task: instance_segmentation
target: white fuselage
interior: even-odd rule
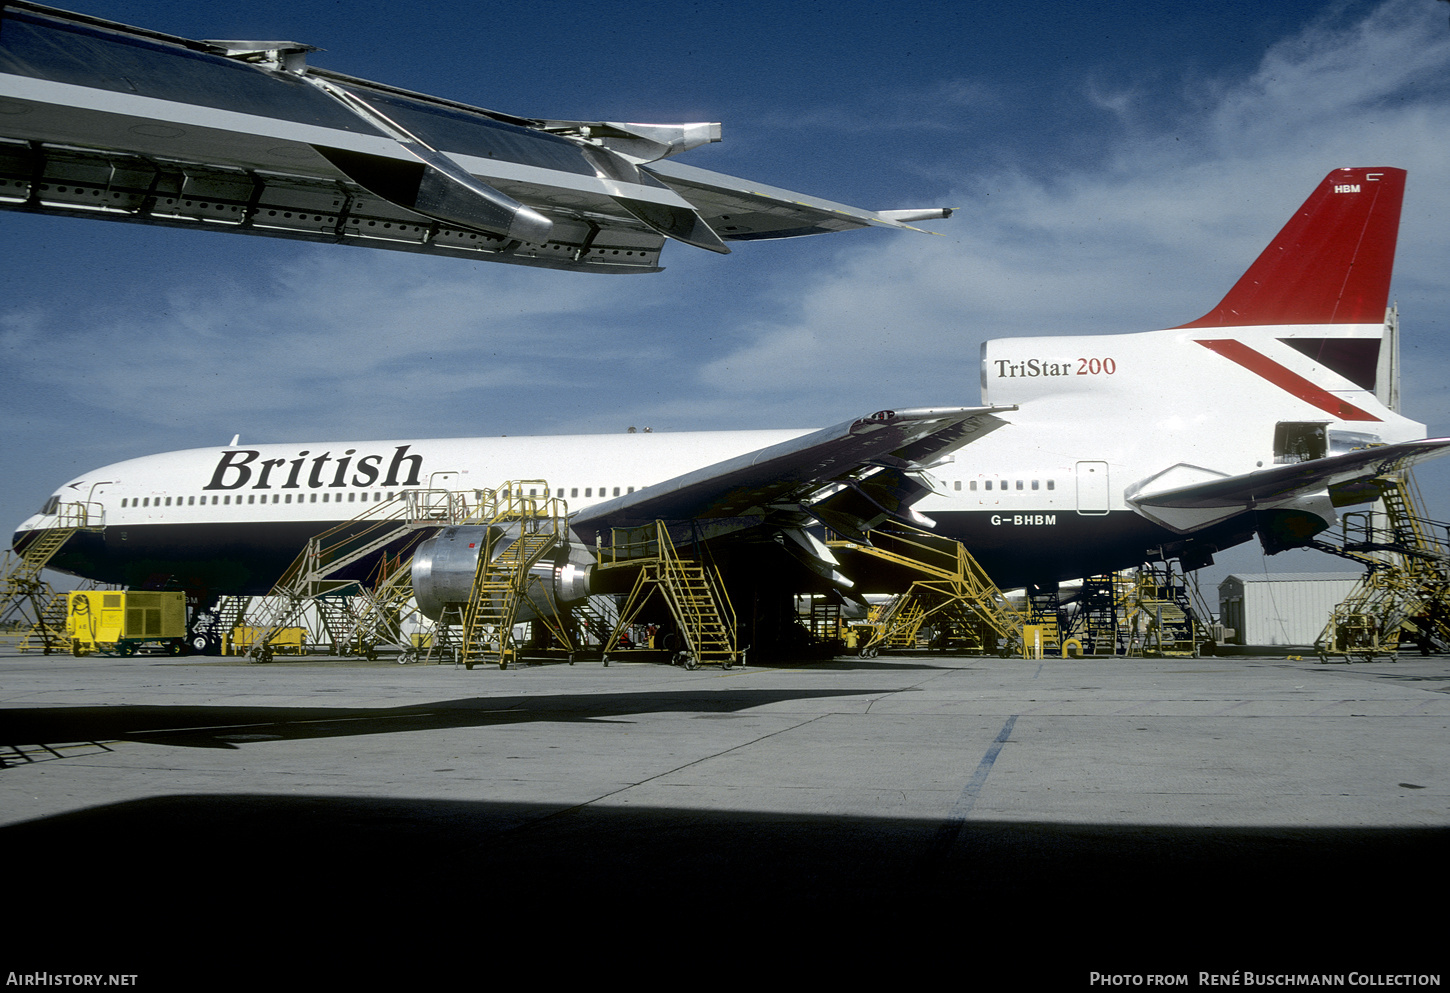
[[[937,521],[940,533],[963,540],[985,565],[996,563],[1009,582],[1065,579],[1133,564],[1172,533],[1133,512],[1124,491],[1176,465],[1230,477],[1287,460],[1275,447],[1276,425],[1322,425],[1330,450],[1424,438],[1425,427],[1388,409],[1371,393],[1285,343],[1294,336],[1377,339],[1383,326],[1333,326],[1173,330],[1127,335],[995,340],[982,346],[982,402],[1019,405],[1002,428],[986,434],[929,471],[935,489],[914,508]],[[148,534],[171,530],[178,537],[158,543],[172,556],[178,542],[236,547],[281,524],[294,551],[307,536],[411,489],[489,490],[511,480],[533,480],[564,500],[572,512],[807,433],[804,429],[240,445],[175,452],[112,464],[68,482],[55,492],[61,502],[86,501],[105,518],[107,548],[121,555]],[[1256,370],[1224,355],[1223,342],[1258,357]],[[43,514],[22,523],[21,531],[49,526]]]

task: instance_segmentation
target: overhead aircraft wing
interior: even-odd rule
[[[910,227],[902,221],[947,215],[947,210],[868,212],[698,169],[666,167],[659,160],[720,139],[720,125],[562,121],[517,117],[307,66],[313,46],[287,41],[197,41],[24,2],[0,2],[0,208],[348,244],[556,268],[602,272],[656,272],[666,239],[728,254],[728,241],[805,235],[865,226]]]
[[[880,226],[938,234],[905,223],[896,216],[920,220],[951,217],[952,209],[944,208],[917,211],[873,212],[670,161],[652,163],[645,168],[694,206],[699,215],[726,241],[766,240],[847,230],[869,226]]]
[[[770,521],[793,527],[819,522],[864,541],[865,533],[887,518],[930,524],[910,507],[931,489],[916,477],[932,459],[938,459],[1005,424],[1002,414],[1017,409],[1009,405],[963,408],[928,408],[879,412],[709,466],[590,507],[571,519],[572,529],[587,541],[606,529],[643,525],[658,519],[699,521],[707,536]]]
[[[1320,497],[1329,513],[1335,495],[1382,474],[1398,472],[1450,451],[1450,438],[1436,438],[1369,447],[1327,457],[1274,466],[1242,475],[1229,476],[1181,463],[1126,490],[1126,500],[1139,514],[1181,533],[1198,530],[1244,512],[1290,506],[1307,498]]]

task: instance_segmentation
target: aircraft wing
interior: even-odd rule
[[[1450,437],[1375,446],[1317,459],[1275,466],[1232,477],[1182,463],[1137,484],[1125,493],[1126,500],[1138,513],[1183,534],[1249,511],[1286,506],[1319,495],[1327,506],[1334,496],[1376,476],[1402,471],[1420,462],[1446,454],[1450,449]]]
[[[863,540],[866,532],[888,518],[931,524],[909,508],[931,489],[912,476],[923,471],[928,461],[940,458],[1007,423],[1000,415],[1017,408],[1006,405],[965,408],[928,408],[882,411],[697,470],[589,508],[570,519],[573,530],[587,541],[606,529],[644,525],[658,519],[699,521],[708,536],[772,520],[793,526],[818,522]]]
[[[516,117],[307,66],[313,46],[287,41],[196,41],[14,0],[0,3],[0,208],[339,243],[565,269],[605,272],[656,272],[665,239],[728,254],[728,241],[797,236],[867,226],[910,227],[902,221],[949,214],[945,210],[871,212],[659,160],[720,139],[720,125],[561,121]]]
[[[764,240],[840,231],[869,226],[881,226],[939,234],[904,223],[896,217],[922,219],[950,217],[950,207],[932,210],[873,212],[670,161],[649,164],[646,169],[692,204],[701,217],[726,241]]]

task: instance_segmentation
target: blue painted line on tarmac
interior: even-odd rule
[[[948,818],[948,824],[956,822],[958,829],[972,809],[1003,746],[1010,736],[1019,715],[1011,715],[979,763],[972,778],[965,787]]]
[[[982,789],[1004,744],[1009,740],[1018,715],[1010,716],[980,761],[971,779],[964,788],[944,823],[938,828],[922,864],[922,869],[927,870],[944,858],[956,840]]]

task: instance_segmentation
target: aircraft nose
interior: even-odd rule
[[[18,554],[33,540],[40,521],[39,515],[33,515],[16,527],[12,534],[10,548]]]

